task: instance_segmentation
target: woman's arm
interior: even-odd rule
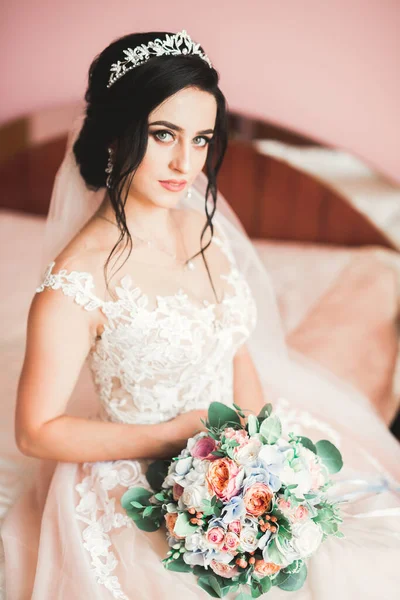
[[[257,415],[266,402],[263,395],[263,389],[256,369],[246,343],[239,348],[234,357],[234,402],[243,409],[247,409],[254,414]],[[245,411],[246,416],[250,413]]]
[[[153,425],[137,425],[104,422],[68,416],[64,413],[91,345],[92,316],[69,297],[55,290],[46,290],[33,298],[28,317],[26,350],[18,388],[15,424],[15,434],[18,447],[25,454],[36,457],[68,462],[90,462],[106,460],[171,457],[186,445],[186,439],[204,428],[199,420],[206,417],[207,411],[191,411],[167,422]]]

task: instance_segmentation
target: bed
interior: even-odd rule
[[[323,180],[280,157],[265,152],[255,138],[266,133],[255,126],[245,128],[238,115],[231,115],[231,141],[220,179],[220,188],[244,224],[273,280],[288,343],[365,393],[388,426],[392,423],[399,409],[400,388],[399,315],[400,281],[400,259],[396,241],[342,194],[336,191],[333,183],[325,184]],[[0,521],[23,485],[35,462],[19,453],[15,445],[13,421],[18,379],[24,355],[27,313],[37,282],[41,245],[52,182],[64,151],[68,126],[76,107],[67,106],[51,111],[41,111],[0,130],[2,193],[0,203],[1,280],[3,284],[0,305],[2,327],[1,344],[3,368],[0,375],[3,394],[0,412]],[[74,414],[86,414],[94,391],[86,364],[73,393],[69,410]],[[286,132],[270,127],[267,132],[281,143],[295,145],[298,151],[311,144],[310,140],[293,138]],[[324,149],[313,142],[313,148]]]

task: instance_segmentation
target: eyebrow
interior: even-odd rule
[[[157,122],[150,123],[149,126],[154,125],[162,125],[170,128],[176,131],[181,133],[184,132],[184,129],[170,122],[166,121],[155,121]],[[215,130],[211,129],[206,130],[198,131],[197,134],[213,134]]]

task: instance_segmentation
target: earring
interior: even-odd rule
[[[111,176],[113,168],[113,152],[112,148],[108,148],[109,157],[108,160],[107,167],[105,168],[105,172],[109,174],[106,180],[106,187],[110,189],[111,183]]]
[[[192,191],[190,186],[187,191],[187,198],[190,199],[192,194]]]

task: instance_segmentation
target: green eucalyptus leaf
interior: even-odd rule
[[[144,509],[143,514],[143,516],[144,518],[150,516],[152,514],[153,510],[153,506],[148,506]]]
[[[324,533],[330,535],[334,534],[338,531],[338,527],[337,523],[333,522],[325,521],[323,521],[319,523],[319,524]]]
[[[277,547],[275,539],[273,539],[268,545],[268,553],[269,561],[274,563],[278,565],[283,564],[283,558],[280,552]]]
[[[271,415],[272,411],[272,404],[270,403],[266,403],[268,404],[265,404],[259,413],[257,417],[259,418],[257,419],[263,419],[267,418]]]
[[[282,426],[279,418],[275,415],[272,415],[263,421],[260,427],[260,433],[265,441],[265,443],[272,445],[275,444],[280,437],[282,433]]]
[[[262,578],[259,583],[260,583],[262,590],[263,593],[266,593],[271,589],[272,585],[271,580],[269,576],[266,576]]]
[[[258,582],[257,582],[253,580],[251,587],[251,597],[254,598],[258,598],[263,594],[261,586],[259,586]]]
[[[231,408],[224,404],[219,402],[213,402],[209,405],[208,412],[208,421],[210,426],[219,428],[225,425],[230,425],[233,423],[240,425],[241,421],[239,415]]]
[[[144,517],[146,518],[140,517],[142,518],[136,519],[134,521],[138,528],[144,531],[148,532],[152,532],[156,531],[160,528],[160,524],[156,521],[153,519],[149,517]]]
[[[306,448],[310,450],[315,454],[317,454],[316,446],[314,444],[308,437],[302,436],[298,436],[298,439],[301,444]]]
[[[333,443],[327,440],[321,440],[316,443],[317,456],[318,455],[324,464],[327,468],[330,474],[334,474],[341,470],[343,463],[342,457],[340,452]]]
[[[247,421],[247,425],[248,431],[250,437],[258,433],[259,429],[259,422],[256,416],[252,414],[249,414]]]
[[[276,585],[281,589],[287,591],[295,591],[300,589],[303,585],[307,576],[307,566],[303,563],[300,569],[297,573],[287,573],[283,570],[278,573],[276,580]]]
[[[132,487],[123,494],[121,498],[121,505],[125,510],[130,509],[134,506],[138,508],[149,505],[149,498],[154,494],[143,487]],[[133,503],[138,503],[138,505],[132,504]]]
[[[210,584],[209,581],[209,576],[200,576],[197,581],[198,585],[210,595],[211,597],[215,598],[219,598],[222,597],[218,595]]]
[[[163,459],[157,459],[148,466],[145,476],[150,486],[153,490],[157,490],[161,489],[162,484],[168,473],[168,469],[171,463],[171,460]]]
[[[165,568],[168,570],[176,572],[190,572],[192,571],[192,567],[184,562],[182,558],[178,558],[178,559],[168,562],[164,563]]]

